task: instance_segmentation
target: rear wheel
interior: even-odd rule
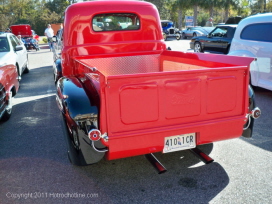
[[[24,70],[24,73],[29,73],[29,65],[28,60],[27,58],[26,66]]]
[[[163,37],[165,41],[167,40],[167,36],[164,32],[163,34]]]
[[[21,79],[21,75],[19,67],[19,65],[16,65],[17,69],[18,77],[18,81],[22,80]]]
[[[201,49],[201,44],[198,42],[196,42],[194,46],[194,52],[203,52],[202,47]]]
[[[67,146],[68,157],[70,162],[74,165],[80,166],[84,166],[97,163],[98,162],[104,157],[105,153],[103,152],[99,152],[92,148],[92,142],[94,141],[90,141],[84,130],[83,130],[79,127],[72,127],[71,130],[69,129],[65,119],[62,115],[62,127],[64,131],[65,138]],[[99,149],[102,146],[98,144]]]
[[[225,54],[228,54],[230,49],[230,46],[228,46],[226,51]]]

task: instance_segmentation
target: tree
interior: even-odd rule
[[[61,23],[62,20],[64,16],[64,12],[66,9],[70,4],[70,3],[74,3],[76,1],[60,0],[51,0],[53,1],[48,1],[45,5],[45,7],[49,10],[45,11],[48,13],[45,15],[53,15],[52,20],[55,20],[52,22]],[[58,19],[54,19],[57,18],[58,16]],[[48,16],[47,16],[48,18],[50,17]]]
[[[220,0],[220,2],[219,2],[225,10],[224,17],[224,23],[229,17],[229,16],[231,8],[236,9],[236,11],[239,7],[239,2],[240,4],[239,0]]]
[[[178,28],[181,30],[183,26],[182,24],[184,17],[185,19],[185,14],[186,10],[188,10],[191,6],[189,1],[185,0],[176,0],[174,6],[176,9],[177,7],[178,17]]]
[[[45,9],[42,14],[41,17],[41,18],[46,24],[53,23],[58,23],[61,17],[61,15],[57,14],[54,10],[52,13],[49,9]]]
[[[272,12],[271,4],[271,0],[267,1],[268,0],[258,0],[254,1],[250,0],[249,3],[250,1],[250,7],[253,15],[254,14],[259,13]]]

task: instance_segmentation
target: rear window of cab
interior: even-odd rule
[[[115,31],[134,30],[138,30],[140,27],[140,22],[139,18],[136,14],[130,13],[108,13],[106,14],[99,14],[95,16],[94,17],[92,20],[92,26],[93,30],[97,32],[111,31]]]

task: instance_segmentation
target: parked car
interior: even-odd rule
[[[272,29],[272,13],[267,13],[265,14],[260,14],[251,16],[244,19],[240,21],[237,28],[230,48],[229,55],[239,56],[252,57],[256,58],[256,62],[255,60],[250,67],[251,85],[261,87],[272,91]]]
[[[210,52],[227,54],[229,51],[230,45],[234,35],[237,25],[219,25],[221,26],[217,26],[206,36],[201,36],[192,38],[190,44],[190,48],[195,50],[193,51],[195,52],[202,52],[206,51]]]
[[[163,36],[165,41],[170,37],[174,37],[178,40],[180,40],[181,36],[181,34],[178,28],[175,28],[174,23],[172,21],[168,20],[161,20],[161,24],[163,32]]]
[[[1,121],[5,121],[9,119],[11,115],[12,111],[12,97],[15,96],[19,88],[19,84],[17,71],[16,67],[12,64],[6,64],[6,62],[2,61],[1,60],[0,69],[0,119]]]
[[[182,38],[185,39],[189,37],[206,36],[215,28],[213,27],[189,27],[186,29],[182,30]]]
[[[11,33],[2,33],[4,34],[0,34],[0,64],[12,64],[16,66],[19,80],[20,80],[23,73],[29,73],[28,56],[27,51],[22,41],[19,40],[16,36]]]

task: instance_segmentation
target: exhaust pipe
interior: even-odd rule
[[[214,160],[206,154],[199,149],[198,148],[194,148],[189,150],[192,152],[198,157],[206,164],[212,163]]]
[[[146,154],[145,156],[147,159],[153,166],[158,172],[158,174],[161,174],[166,172],[167,170],[158,160],[152,153],[150,154]]]

